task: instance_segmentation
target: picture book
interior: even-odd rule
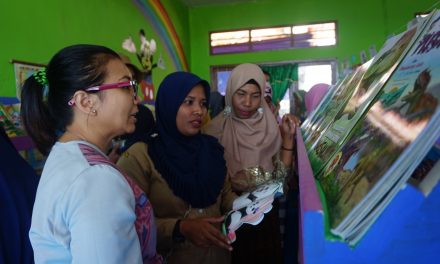
[[[269,181],[259,186],[253,191],[244,193],[234,200],[233,205],[233,209],[225,215],[225,220],[223,221],[222,228],[224,234],[227,235],[231,242],[236,241],[236,236],[235,232],[241,225],[246,224],[257,225],[263,220],[264,214],[269,212],[272,208],[272,205],[275,199],[283,194],[283,185],[281,181]]]
[[[408,51],[412,47],[424,26],[426,21],[421,21],[419,24],[387,41],[384,46],[373,60],[359,82],[358,86],[345,106],[338,112],[331,125],[310,149],[309,156],[314,173],[317,177],[322,173],[322,169],[329,161],[332,156],[340,149],[341,145],[346,139],[350,132],[375,99],[390,76],[394,71]]]
[[[408,182],[417,188],[421,191],[427,196],[437,184],[440,179],[440,162],[438,162],[440,158],[440,136],[434,145],[418,166],[411,176]]]
[[[411,48],[405,57],[384,86],[371,106],[351,131],[339,150],[335,152],[324,168],[323,172],[318,178],[325,196],[329,214],[329,224],[332,233],[338,236],[351,245],[356,245],[369,228],[392,199],[407,182],[409,178],[438,139],[440,134],[440,50],[435,37],[440,34],[440,12],[429,18],[429,22],[417,42]]]
[[[349,75],[338,85],[334,94],[328,99],[328,103],[319,107],[318,112],[314,115],[314,119],[311,123],[307,125],[308,130],[304,131],[305,136],[304,140],[306,147],[309,151],[314,148],[316,144],[320,139],[323,134],[329,127],[333,123],[335,118],[340,111],[345,108],[345,107],[352,95],[355,90],[358,86],[359,82],[371,63],[371,60],[358,68],[356,71]]]

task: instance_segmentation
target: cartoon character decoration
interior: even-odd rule
[[[275,199],[283,194],[283,183],[280,181],[269,181],[259,186],[251,192],[244,193],[233,201],[233,210],[226,214],[225,219],[222,225],[222,230],[225,235],[227,235],[231,242],[236,241],[236,236],[235,231],[243,224],[247,224],[256,225],[260,223],[264,217],[264,214],[268,213],[273,207],[272,205]]]
[[[165,70],[164,62],[160,54],[157,64],[153,62],[153,56],[157,49],[156,43],[154,39],[148,40],[143,29],[142,28],[139,32],[140,41],[141,43],[139,51],[136,48],[136,46],[131,36],[123,41],[122,47],[129,52],[135,54],[142,67],[143,76],[143,80],[140,84],[143,95],[145,101],[154,101],[154,88],[152,80],[152,70],[157,67]]]

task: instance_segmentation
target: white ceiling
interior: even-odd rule
[[[262,0],[179,0],[182,2],[186,5],[190,7],[199,6],[204,6],[215,5],[226,4],[241,3],[245,3],[261,1]]]

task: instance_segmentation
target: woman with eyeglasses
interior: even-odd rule
[[[152,207],[144,192],[138,187],[134,181],[127,177],[111,162],[105,154],[111,140],[116,136],[134,131],[138,101],[136,86],[128,69],[115,52],[105,47],[92,45],[75,45],[64,48],[53,56],[46,69],[36,73],[27,79],[22,90],[21,112],[24,126],[40,151],[48,156],[37,191],[29,235],[37,263],[161,263],[162,259],[156,252],[156,229]]]
[[[223,215],[231,209],[233,200],[236,196],[232,193],[230,184],[226,177],[226,165],[223,155],[223,148],[215,138],[201,133],[202,121],[208,113],[208,105],[210,93],[210,88],[208,82],[191,73],[185,72],[176,72],[167,76],[159,86],[155,105],[156,125],[150,138],[145,142],[136,142],[119,158],[118,165],[142,186],[150,199],[154,209],[158,227],[158,251],[166,257],[167,263],[189,263],[198,264],[207,263],[214,264],[219,263],[230,264],[230,252],[232,248],[227,237],[221,231],[220,225],[223,221]]]

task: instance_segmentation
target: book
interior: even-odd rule
[[[265,214],[271,210],[274,199],[282,195],[283,193],[283,183],[280,181],[270,181],[260,185],[253,191],[244,193],[234,200],[232,210],[227,213],[222,224],[222,231],[233,243],[236,239],[235,231],[242,225],[245,224],[258,225],[263,219]]]
[[[440,179],[440,162],[438,162],[440,158],[440,136],[434,145],[416,169],[411,175],[411,176],[407,182],[411,184],[421,191],[425,196],[429,195]]]
[[[371,60],[356,69],[353,73],[349,74],[340,84],[336,86],[335,90],[321,105],[317,107],[317,112],[312,114],[311,121],[306,120],[304,125],[302,125],[302,129],[304,137],[304,142],[309,153],[316,145],[316,144],[321,138],[323,134],[332,124],[335,118],[342,109],[344,109],[359,83],[362,77],[365,73],[371,63]]]
[[[369,228],[408,180],[438,139],[440,135],[440,51],[434,36],[440,35],[440,13],[436,12],[429,17],[429,22],[423,27],[423,31],[415,44],[409,50],[407,54],[367,109],[365,113],[355,125],[338,151],[334,153],[318,178],[326,199],[331,233],[353,246],[358,244]]]
[[[369,108],[381,91],[383,86],[400,63],[409,50],[415,43],[425,25],[425,19],[412,28],[388,40],[373,60],[361,78],[351,97],[342,109],[337,114],[332,121],[328,129],[322,133],[320,137],[310,149],[309,154],[310,159],[313,170],[316,176],[320,175],[325,165],[329,162],[331,158],[341,147],[354,127],[364,115],[366,110]]]

